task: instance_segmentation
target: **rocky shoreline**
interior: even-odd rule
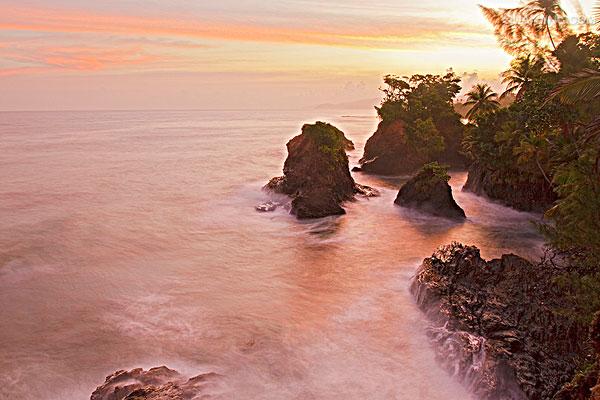
[[[552,188],[543,178],[537,178],[532,182],[527,179],[521,179],[521,182],[515,183],[518,180],[508,180],[504,173],[495,172],[476,162],[471,165],[468,172],[468,178],[463,188],[463,191],[471,192],[480,196],[485,196],[489,198],[500,202],[508,206],[521,211],[545,212],[556,201],[557,197]]]
[[[103,384],[97,387],[91,396],[89,400],[190,400],[202,398],[206,395],[206,389],[212,387],[219,375],[214,373],[202,374],[188,379],[177,371],[161,366],[146,371],[141,368],[134,369],[129,371],[119,370],[108,376]]]
[[[482,259],[476,247],[455,243],[441,248],[423,262],[410,288],[418,305],[433,323],[430,336],[441,363],[481,399],[527,399],[534,400],[551,399],[573,377],[578,362],[591,351],[586,340],[588,328],[561,312],[566,306],[565,297],[554,283],[552,272],[515,255],[504,255],[499,259],[488,261]]]

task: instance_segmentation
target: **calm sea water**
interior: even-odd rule
[[[190,375],[211,371],[223,374],[219,384],[210,390],[219,399],[464,399],[468,396],[456,381],[438,366],[424,334],[426,323],[407,290],[419,262],[440,245],[456,240],[479,246],[486,258],[509,252],[532,256],[542,244],[530,222],[535,216],[514,211],[459,191],[467,175],[455,172],[452,182],[456,198],[470,216],[466,223],[454,224],[398,208],[392,204],[403,178],[387,179],[356,174],[356,181],[381,189],[382,197],[347,204],[347,216],[300,223],[283,210],[268,214],[255,213],[254,206],[269,197],[259,189],[270,177],[280,174],[287,140],[298,133],[302,123],[323,119],[338,125],[358,146],[350,156],[354,165],[377,122],[374,115],[337,112],[254,112],[176,111],[170,112],[110,112],[0,113],[0,383],[0,399],[83,399],[114,370],[167,365]]]

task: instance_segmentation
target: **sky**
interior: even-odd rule
[[[0,110],[151,109],[249,109],[310,108],[325,104],[370,104],[378,98],[381,79],[384,74],[444,73],[449,67],[464,77],[465,85],[481,80],[494,82],[511,60],[497,45],[490,26],[480,13],[478,3],[494,7],[512,7],[517,1],[487,0],[387,0],[375,1],[353,0],[95,0],[0,0]],[[593,0],[583,0],[585,11],[592,9]]]

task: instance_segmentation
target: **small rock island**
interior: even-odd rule
[[[352,200],[357,193],[370,197],[376,195],[376,191],[368,187],[356,184],[350,173],[346,150],[351,147],[352,142],[347,139],[342,131],[330,124],[321,121],[314,124],[307,124],[303,126],[301,134],[295,137],[287,143],[288,155],[283,168],[284,176],[274,178],[265,186],[266,190],[288,195],[292,198],[291,205],[291,213],[300,219],[320,218],[328,216],[346,214],[341,204],[346,201]]]
[[[446,168],[434,162],[425,165],[419,173],[402,186],[395,201],[396,204],[401,206],[415,209],[436,216],[463,221],[466,217],[464,210],[457,204],[452,195],[452,190],[448,182],[450,179]]]

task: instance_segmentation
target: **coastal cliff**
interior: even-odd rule
[[[454,243],[438,250],[420,266],[411,288],[418,305],[434,323],[429,333],[441,362],[473,392],[481,399],[524,399],[535,400],[550,399],[572,378],[579,360],[590,350],[586,344],[588,328],[560,312],[566,305],[565,296],[554,283],[552,272],[513,254],[489,261],[482,259],[476,247]]]
[[[472,164],[469,169],[468,178],[463,188],[463,190],[498,201],[510,207],[523,211],[544,212],[553,204],[557,197],[552,188],[542,177],[538,177],[532,180],[523,175],[518,175],[514,177],[509,176],[506,172],[494,171],[477,162]]]

